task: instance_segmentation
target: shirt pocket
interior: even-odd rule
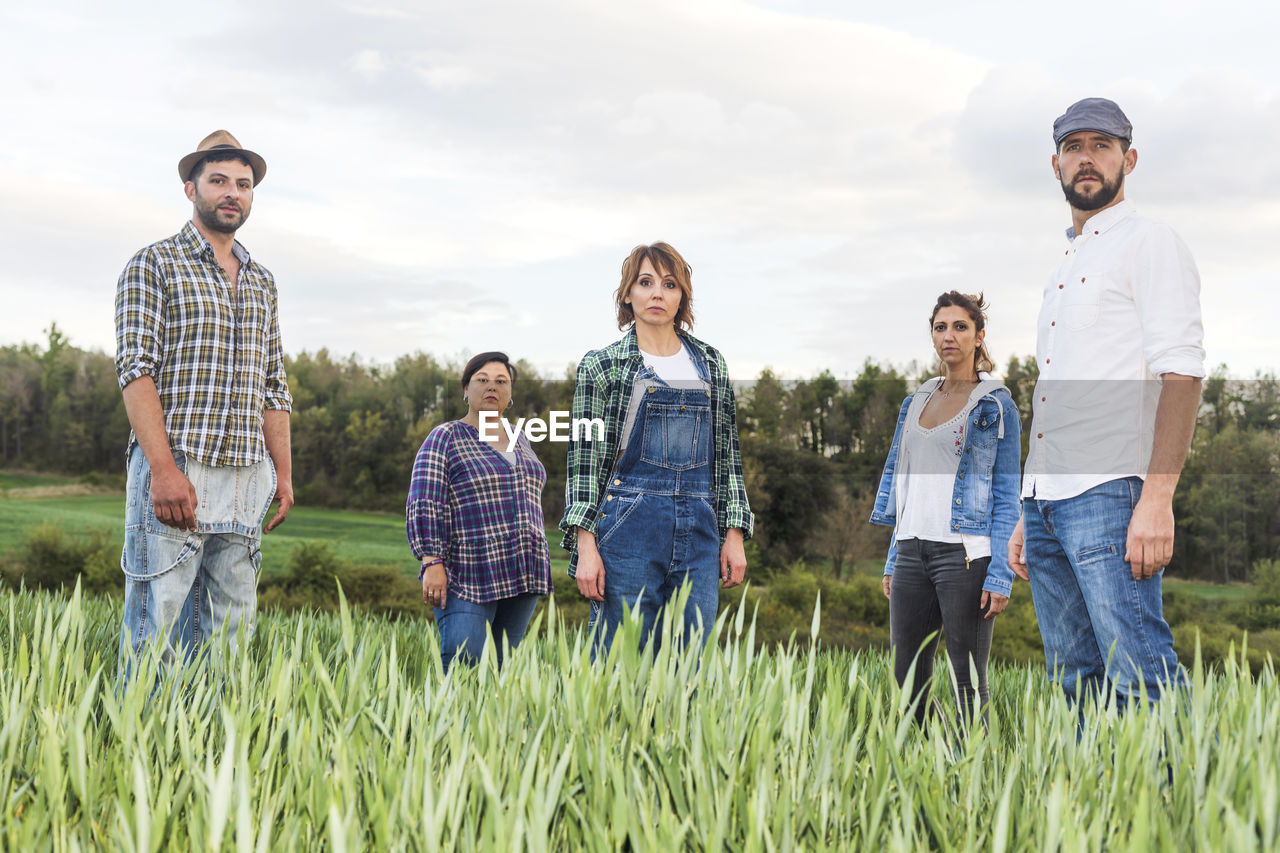
[[[262,374],[271,313],[267,294],[260,286],[247,280],[240,291],[240,305],[237,320],[238,343],[240,348],[240,357],[249,361],[240,363],[242,367],[251,365],[255,372]]]
[[[1106,275],[1099,273],[1083,273],[1078,276],[1074,276],[1065,283],[1061,303],[1061,322],[1066,329],[1073,331],[1081,330],[1092,326],[1098,321],[1102,296],[1107,284]]]

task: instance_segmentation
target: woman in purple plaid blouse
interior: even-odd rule
[[[469,412],[463,419],[440,424],[427,436],[416,458],[406,508],[407,536],[414,554],[422,561],[423,602],[432,607],[440,631],[442,659],[446,672],[455,657],[475,663],[490,632],[500,665],[504,643],[514,648],[523,637],[539,596],[551,592],[552,585],[541,498],[547,474],[523,433],[509,452],[504,429],[491,429],[494,440],[488,442],[479,430],[481,412],[500,413],[511,404],[516,371],[504,352],[486,352],[471,358],[462,375],[462,388]]]

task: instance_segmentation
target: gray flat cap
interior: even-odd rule
[[[1132,125],[1120,107],[1113,101],[1103,98],[1086,98],[1071,105],[1062,116],[1055,120],[1053,127],[1053,136],[1055,147],[1067,136],[1080,131],[1092,131],[1128,141],[1132,141]]]

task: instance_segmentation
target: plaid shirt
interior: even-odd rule
[[[602,418],[606,426],[605,441],[580,440],[571,442],[568,451],[565,510],[559,526],[564,533],[562,546],[571,553],[570,574],[577,568],[577,527],[595,532],[600,502],[621,446],[621,432],[635,379],[644,363],[633,328],[626,336],[605,348],[588,352],[578,365],[572,418]],[[679,333],[682,340],[690,345],[695,361],[703,359],[711,379],[714,448],[713,475],[718,532],[722,542],[728,529],[739,528],[747,539],[752,535],[753,518],[745,488],[736,419],[735,396],[721,352],[688,334]]]
[[[131,259],[119,278],[115,306],[117,346],[116,366],[120,388],[143,376],[151,376],[158,390],[170,446],[212,466],[244,466],[263,460],[266,451],[262,428],[264,409],[290,410],[292,400],[288,391],[278,323],[276,286],[271,275],[237,241],[232,248],[241,265],[235,297],[208,241],[188,221],[177,235],[144,248]],[[137,441],[131,433],[129,451]]]
[[[480,440],[477,429],[462,421],[449,421],[434,428],[421,446],[414,465],[406,509],[407,537],[415,557],[434,556],[444,558],[450,594],[474,603],[485,603],[526,593],[547,594],[553,589],[541,496],[547,473],[522,433],[516,446],[517,465],[513,466],[494,447]]]

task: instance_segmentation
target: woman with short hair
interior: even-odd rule
[[[879,486],[871,522],[895,527],[884,572],[883,589],[890,602],[890,631],[897,682],[904,685],[914,663],[913,695],[915,719],[923,726],[929,709],[925,699],[932,677],[938,630],[942,628],[957,685],[961,714],[966,723],[973,718],[975,695],[981,707],[989,700],[987,673],[994,617],[1007,607],[1013,579],[1005,547],[1020,516],[1020,419],[1008,389],[988,374],[993,365],[986,347],[986,320],[984,299],[952,291],[939,296],[929,319],[933,345],[942,365],[941,375],[925,382],[902,403],[894,438]],[[971,680],[971,662],[978,681]]]
[[[522,639],[539,597],[551,591],[552,585],[541,498],[547,474],[523,433],[509,451],[507,433],[497,420],[510,405],[517,371],[504,352],[484,352],[471,359],[463,371],[461,386],[468,409],[466,417],[436,426],[423,442],[415,461],[406,509],[407,536],[414,555],[420,559],[424,603],[432,607],[440,633],[442,659],[446,672],[455,659],[477,661],[488,633],[492,633],[499,665],[505,643],[513,649]]]
[[[723,355],[688,332],[693,323],[691,268],[669,243],[637,246],[624,261],[614,300],[618,326],[627,333],[612,345],[587,353],[579,364],[573,406],[573,418],[600,418],[606,423],[605,441],[574,440],[569,447],[565,509],[561,524],[565,548],[571,552],[570,571],[583,595],[591,601],[591,621],[597,650],[607,650],[624,615],[637,605],[642,619],[642,644],[652,636],[660,609],[687,583],[690,588],[682,635],[687,643],[699,629],[704,644],[717,614],[719,582],[728,587],[742,582],[746,567],[744,540],[750,536],[753,522],[743,479],[734,397]]]

